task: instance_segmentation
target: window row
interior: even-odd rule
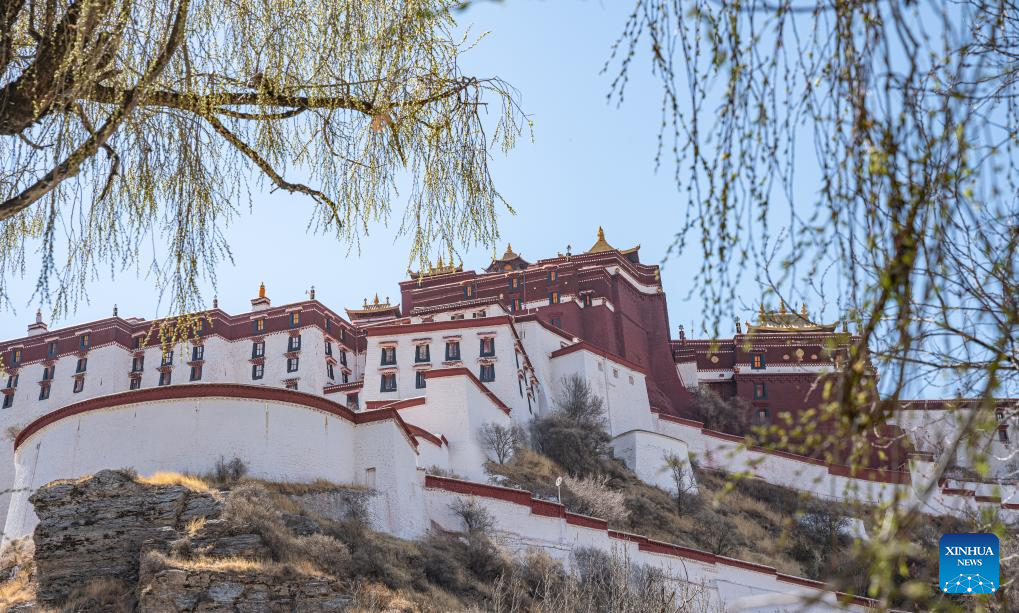
[[[380,392],[388,393],[397,391],[397,382],[396,373],[385,373],[381,375]],[[482,364],[479,369],[479,373],[478,377],[481,382],[490,383],[495,381],[495,368],[494,364]],[[415,372],[415,389],[422,389],[426,387],[427,374],[427,370],[419,370]]]
[[[479,353],[481,357],[495,357],[495,339],[491,337],[479,338]],[[445,345],[445,361],[461,361],[460,341],[448,341]],[[395,366],[397,363],[395,346],[381,347],[381,353],[380,366]],[[429,344],[416,344],[414,358],[415,363],[427,363],[431,361]]]

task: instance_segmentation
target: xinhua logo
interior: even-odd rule
[[[950,533],[942,536],[939,542],[939,584],[945,593],[992,593],[999,587],[999,541],[997,535],[985,533],[966,534]]]

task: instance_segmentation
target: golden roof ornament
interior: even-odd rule
[[[598,253],[615,250],[612,246],[608,244],[605,238],[605,234],[602,226],[598,226],[597,240],[588,251],[587,253]]]
[[[780,299],[780,309],[779,313],[784,316],[787,312],[786,305],[784,299]]]
[[[809,319],[806,304],[802,304],[800,312],[790,311],[782,299],[778,311],[766,311],[762,302],[759,311],[757,325],[752,325],[747,322],[747,333],[773,332],[796,333],[835,333],[838,323],[832,324],[816,324]]]
[[[258,293],[258,297],[261,298],[265,298],[266,296],[266,290],[264,282],[261,282],[260,285]]]

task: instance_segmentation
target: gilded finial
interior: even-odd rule
[[[379,305],[379,298],[377,292],[374,296],[374,299],[373,304],[375,305]]]
[[[603,230],[602,226],[599,226],[597,235],[599,240],[605,240],[604,230]]]
[[[806,319],[808,315],[807,311],[807,307],[806,302],[802,303],[801,312],[801,316],[805,319]]]
[[[780,299],[780,314],[784,315],[785,314],[787,313],[786,305],[784,301],[784,299]]]
[[[260,285],[258,295],[259,298],[265,298],[266,294],[266,290],[264,282],[261,282]]]
[[[762,300],[760,304],[759,309],[759,321],[763,322],[765,317],[765,308]]]

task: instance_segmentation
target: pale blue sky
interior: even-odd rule
[[[599,73],[633,3],[627,1],[513,0],[505,3],[483,3],[457,16],[476,33],[490,33],[464,60],[465,73],[503,78],[520,90],[522,105],[534,121],[534,143],[524,139],[506,156],[497,153],[492,165],[495,182],[517,213],[500,215],[500,254],[507,241],[529,260],[551,256],[571,244],[576,252],[594,243],[597,225],[604,225],[608,241],[621,249],[640,243],[643,262],[660,262],[680,222],[682,203],[668,165],[656,174],[653,161],[659,112],[659,86],[645,68],[635,70],[622,109],[605,103],[610,79]],[[269,296],[278,304],[304,299],[306,289],[315,284],[318,298],[338,312],[376,293],[398,300],[398,282],[406,277],[408,241],[397,238],[398,212],[390,227],[375,227],[357,255],[328,237],[307,236],[310,205],[301,197],[265,193],[254,197],[254,211],[239,218],[228,232],[236,263],[220,267],[217,292],[221,307],[233,314],[247,310],[261,280],[266,283]],[[90,284],[90,303],[80,305],[76,313],[55,325],[65,325],[108,316],[116,302],[122,316],[155,317],[167,309],[158,304],[152,281],[127,272],[111,280],[107,274]],[[668,297],[673,335],[677,323],[701,323],[701,306],[696,295],[685,301],[699,263],[696,252],[667,261],[662,277]],[[17,313],[0,312],[0,339],[21,336],[37,307],[26,303],[34,285],[33,270],[27,279],[11,286]],[[492,252],[478,247],[465,253],[464,267],[483,268]],[[760,292],[747,280],[742,297],[751,304]]]

